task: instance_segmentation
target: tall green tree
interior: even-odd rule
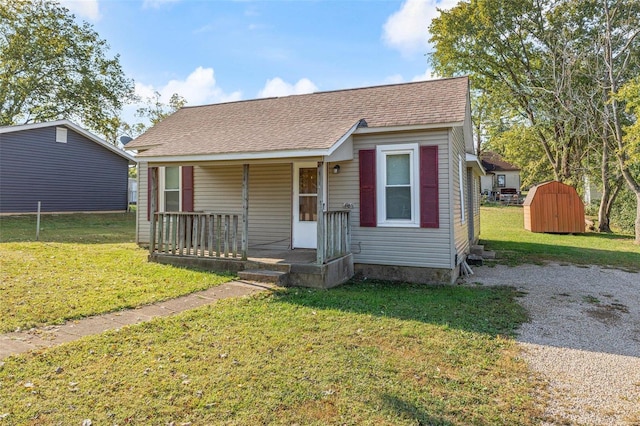
[[[622,102],[626,104],[626,112],[629,113],[628,117],[628,124],[618,130],[620,133],[616,137],[618,144],[617,156],[624,178],[632,192],[635,194],[636,200],[635,239],[636,243],[640,244],[640,76],[624,84],[617,92],[614,96],[612,102]]]
[[[482,92],[482,101],[502,110],[499,131],[488,132],[493,145],[511,151],[526,159],[526,152],[533,142],[540,150],[555,179],[578,186],[584,176],[593,173],[594,159],[599,158],[600,174],[604,191],[600,212],[601,230],[608,230],[608,216],[623,178],[635,193],[638,181],[624,167],[627,162],[621,124],[621,108],[613,95],[621,85],[639,72],[640,28],[640,0],[526,0],[519,2],[505,2],[497,0],[470,0],[461,2],[449,11],[443,11],[430,25],[435,51],[431,58],[435,71],[442,75],[470,74],[474,90]],[[545,164],[532,162],[539,174],[544,174]]]
[[[1,0],[0,5],[0,125],[12,125],[47,121],[64,118],[76,121],[115,143],[119,123],[119,117],[122,105],[133,98],[133,82],[125,77],[118,56],[109,57],[107,41],[102,40],[89,23],[78,24],[71,13],[54,1],[40,0]]]
[[[160,93],[155,91],[153,96],[144,100],[144,106],[140,107],[136,110],[135,117],[143,120],[132,124],[124,122],[123,121],[120,128],[122,133],[134,138],[142,134],[151,126],[155,125],[187,104],[187,100],[176,92],[171,96],[168,105],[162,102]]]

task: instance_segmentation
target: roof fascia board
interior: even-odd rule
[[[69,120],[63,120],[54,121],[37,123],[32,123],[20,125],[4,126],[0,127],[0,133],[9,133],[28,130],[47,127],[59,126],[63,125],[68,126],[66,125],[74,126]]]
[[[164,160],[160,161],[151,161],[149,162],[145,159],[140,159],[140,163],[147,163],[153,166],[173,166],[177,165],[186,166],[200,166],[204,167],[211,166],[230,166],[247,164],[252,165],[279,164],[292,164],[298,162],[320,162],[324,161],[324,157],[316,156],[318,157],[292,157],[267,159],[245,160],[234,160],[198,161],[186,161],[172,162]]]
[[[424,130],[428,130],[448,128],[462,126],[465,122],[442,122],[444,123],[439,123],[415,125],[398,126],[380,127],[361,127],[357,128],[354,134],[364,134],[383,133],[400,132]]]
[[[327,156],[329,156],[335,152],[356,130],[358,130],[358,127],[362,120],[358,120],[339,140],[330,147],[327,153]]]
[[[283,159],[317,157],[322,158],[328,156],[328,150],[296,150],[294,151],[277,151],[246,153],[207,154],[199,155],[169,156],[139,156],[138,161],[154,163],[183,163],[192,162],[196,163],[203,162],[232,161],[248,161],[268,159]]]
[[[13,133],[13,132],[30,130],[49,127],[57,127],[64,126],[80,134],[90,140],[117,154],[135,164],[137,161],[135,157],[125,151],[118,148],[110,144],[99,137],[68,120],[64,119],[49,122],[25,124],[26,125],[8,126],[0,128],[0,133]]]

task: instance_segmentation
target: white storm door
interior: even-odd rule
[[[293,210],[292,214],[293,220],[293,248],[317,248],[317,163],[294,163],[293,190]]]

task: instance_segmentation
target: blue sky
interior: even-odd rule
[[[451,0],[350,0],[285,1],[123,0],[61,0],[62,4],[71,10],[79,20],[87,20],[110,46],[110,55],[119,54],[126,75],[135,80],[137,93],[144,98],[159,90],[165,103],[174,91],[185,97],[189,106],[269,96],[277,96],[421,80],[432,78],[425,55],[429,50],[427,29],[431,19],[437,15],[436,7],[447,8],[456,3]],[[136,107],[130,106],[124,116],[131,115]]]

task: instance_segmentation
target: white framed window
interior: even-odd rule
[[[171,212],[176,212],[182,210],[180,193],[181,183],[181,168],[178,166],[174,166],[170,167],[159,167],[159,201],[160,211]]]
[[[376,166],[377,226],[414,227],[419,227],[420,223],[419,218],[419,144],[380,145],[376,147]]]

